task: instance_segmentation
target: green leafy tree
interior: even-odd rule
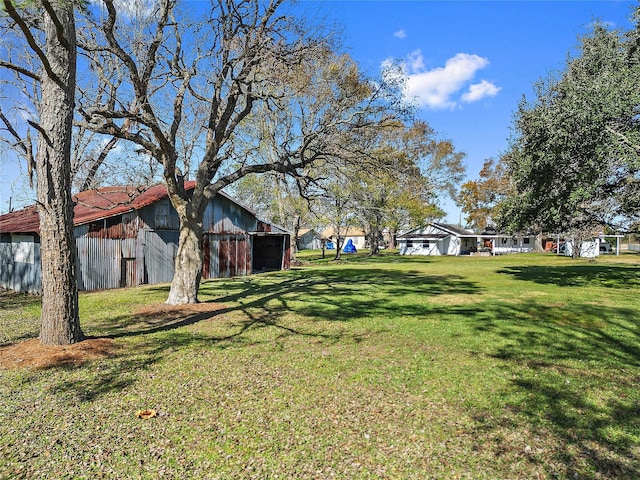
[[[180,219],[180,238],[175,263],[175,271],[167,304],[196,303],[203,264],[202,241],[204,212],[211,196],[247,175],[274,172],[299,176],[311,165],[331,154],[342,131],[368,124],[371,105],[375,103],[375,85],[365,80],[355,64],[344,55],[328,63],[328,68],[318,68],[331,53],[330,36],[287,12],[284,0],[212,0],[206,18],[192,18],[172,0],[159,0],[145,19],[144,28],[130,28],[130,22],[111,0],[104,0],[104,10],[91,9],[83,19],[87,26],[80,44],[96,81],[79,97],[79,127],[130,142],[160,165],[169,197]],[[192,191],[184,189],[184,181],[191,176],[196,180]],[[315,106],[311,109],[297,108],[298,99],[304,99],[302,106]],[[254,133],[264,134],[262,141],[254,142]]]
[[[366,153],[364,143],[397,125],[397,116],[405,112],[394,104],[400,94],[395,84],[382,81],[372,81],[362,76],[356,63],[347,55],[339,55],[327,49],[317,51],[316,56],[297,66],[278,92],[277,100],[257,107],[250,120],[243,125],[238,141],[243,143],[246,156],[267,161],[281,158],[284,163],[294,161],[304,167],[288,172],[286,176],[280,172],[243,182],[243,188],[251,186],[256,199],[263,202],[269,218],[288,227],[293,233],[292,241],[296,240],[300,226],[321,223],[332,228],[342,241],[347,228],[356,224],[353,187],[366,163],[375,164],[374,158]],[[337,259],[341,249],[336,249]]]
[[[505,160],[486,159],[479,173],[478,179],[465,182],[461,187],[456,199],[458,205],[466,215],[465,219],[468,226],[478,232],[492,224],[499,213],[500,203],[510,192],[511,185]]]
[[[463,154],[455,151],[451,142],[437,139],[432,129],[425,122],[416,122],[410,126],[400,123],[377,131],[368,142],[362,140],[362,157],[349,171],[351,196],[359,219],[368,234],[370,243],[370,255],[378,255],[380,247],[380,240],[384,229],[396,231],[401,221],[415,225],[424,223],[432,216],[441,213],[437,205],[438,196],[444,192],[453,194],[464,173]]]
[[[246,175],[232,186],[234,195],[255,210],[261,218],[285,227],[291,234],[291,246],[290,250],[292,264],[296,262],[297,242],[301,228],[310,225],[318,220],[311,210],[312,199],[304,194],[304,184],[297,182],[289,176],[275,172],[271,172],[260,175]]]
[[[640,59],[636,45],[621,32],[608,30],[601,25],[596,25],[592,33],[581,38],[577,56],[568,59],[564,71],[536,84],[536,99],[532,102],[522,100],[515,119],[515,137],[507,159],[508,168],[515,190],[502,204],[499,217],[500,224],[512,230],[536,226],[541,230],[573,233],[578,241],[594,228],[603,226],[620,227],[638,218],[639,213],[640,161],[639,155],[640,135],[637,116],[640,103]]]

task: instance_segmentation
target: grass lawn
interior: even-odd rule
[[[144,478],[208,479],[257,478],[425,479],[640,478],[640,255],[602,256],[595,262],[532,254],[497,257],[401,257],[390,252],[373,260],[359,254],[335,263],[311,253],[303,257],[307,265],[290,271],[203,282],[199,296],[205,305],[179,311],[161,306],[169,287],[165,285],[81,294],[81,320],[86,335],[113,338],[109,351],[82,364],[60,362],[41,367],[0,368],[0,478]],[[37,336],[39,307],[36,298],[0,293],[0,346],[11,349],[13,343]],[[149,407],[158,411],[156,418],[138,419],[135,412]]]

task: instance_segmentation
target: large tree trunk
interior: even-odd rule
[[[535,237],[534,244],[534,251],[537,252],[542,253],[544,252],[543,237],[542,233],[537,233]]]
[[[370,251],[369,256],[376,256],[380,254],[380,239],[382,235],[382,227],[381,227],[383,219],[380,208],[377,213],[372,217],[373,222],[369,223],[369,231]]]
[[[73,205],[71,194],[70,156],[72,125],[74,106],[76,56],[76,42],[73,12],[73,2],[55,2],[53,7],[64,30],[65,45],[60,44],[54,23],[46,12],[42,15],[46,34],[46,54],[53,73],[58,76],[59,82],[43,74],[41,88],[42,96],[39,114],[41,127],[36,157],[37,197],[39,206],[42,274],[42,306],[40,340],[45,345],[66,345],[80,341],[83,337],[79,321],[78,298],[76,275],[76,249],[73,231]]]
[[[576,236],[573,237],[573,245],[572,258],[575,259],[579,259],[582,248],[582,235],[581,233]]]
[[[202,223],[196,220],[193,216],[181,215],[180,222],[180,232],[179,245],[175,260],[175,271],[168,298],[166,303],[172,305],[177,305],[198,303],[198,293],[204,261],[201,245],[203,237],[203,232]]]

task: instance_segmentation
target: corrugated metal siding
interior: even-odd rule
[[[136,238],[139,224],[137,212],[128,212],[123,214],[103,219],[97,220],[86,225],[86,230],[83,229],[83,236],[102,238],[120,239],[129,238]]]
[[[251,231],[255,231],[257,227],[257,219],[249,212],[226,198],[221,196],[217,196],[215,201],[209,203],[205,211],[203,219],[203,228],[205,232],[219,234],[231,234],[240,235]]]
[[[78,290],[93,290],[117,288],[121,287],[122,271],[122,240],[105,238],[88,237],[76,238],[78,256],[77,254]]]
[[[165,199],[161,201],[145,207],[138,212],[140,228],[147,228],[153,230],[179,230],[179,220],[178,215],[168,199]]]
[[[136,258],[122,258],[121,279],[120,287],[129,287],[137,285],[136,266]]]
[[[171,207],[168,199],[164,197],[151,204],[145,204],[136,212],[122,212],[108,217],[97,218],[90,223],[75,226],[74,232],[77,242],[77,264],[78,286],[80,290],[110,289],[147,283],[152,284],[170,282],[174,274],[174,261],[177,250],[179,237],[177,212]],[[203,271],[203,278],[211,278],[250,275],[253,270],[254,253],[253,249],[254,237],[248,233],[260,230],[276,232],[281,230],[258,221],[253,213],[222,195],[218,195],[207,207],[204,218],[204,239],[203,252],[207,261]],[[9,235],[2,234],[0,241],[0,286],[22,292],[38,293],[41,289],[40,244],[35,244],[35,259],[34,264],[14,261],[16,252]],[[266,263],[269,268],[288,267],[288,241],[286,247],[281,244],[267,252],[267,259],[257,259],[264,269]],[[150,229],[159,218],[167,229]]]
[[[136,250],[137,238],[126,238],[121,241],[121,245],[122,255],[123,258],[136,258]]]
[[[232,235],[204,234],[204,241],[203,251],[209,254],[204,256],[207,263],[203,269],[203,278],[216,278],[238,276],[243,276],[251,274],[251,240],[249,235]]]
[[[145,232],[144,253],[144,261],[146,282],[150,284],[164,283],[169,282],[173,279],[174,271],[174,261],[178,247],[179,237],[179,232],[170,230],[151,230]]]
[[[31,293],[35,294],[40,293],[41,289],[40,244],[33,242],[33,263],[14,262],[15,245],[10,242],[0,242],[0,287],[23,293]]]

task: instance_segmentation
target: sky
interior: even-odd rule
[[[327,16],[336,18],[343,26],[345,48],[367,71],[374,73],[389,59],[403,61],[408,78],[408,95],[417,100],[420,107],[418,115],[443,137],[452,140],[458,150],[466,152],[467,179],[476,179],[485,159],[499,156],[507,150],[514,114],[523,95],[532,100],[533,85],[536,81],[562,69],[569,53],[575,50],[579,37],[589,32],[594,20],[599,20],[614,28],[631,29],[630,15],[637,1],[425,1],[377,1],[352,1],[323,2]],[[444,201],[448,223],[460,222],[460,210],[450,201]]]
[[[513,116],[523,95],[531,100],[534,82],[562,69],[567,56],[577,45],[579,36],[588,33],[594,20],[600,20],[613,28],[630,29],[632,25],[629,18],[636,1],[517,1],[389,0],[383,1],[361,0],[303,0],[298,4],[302,10],[333,24],[342,31],[343,47],[370,75],[379,75],[385,64],[392,60],[403,62],[407,80],[407,96],[419,105],[418,116],[432,127],[440,137],[451,140],[457,149],[466,153],[467,179],[476,179],[485,159],[498,156],[507,150]],[[35,192],[24,193],[25,167],[10,156],[0,153],[0,213],[7,213],[10,196],[14,206],[33,202]],[[443,205],[449,223],[459,223],[461,212],[451,200],[444,200]]]

